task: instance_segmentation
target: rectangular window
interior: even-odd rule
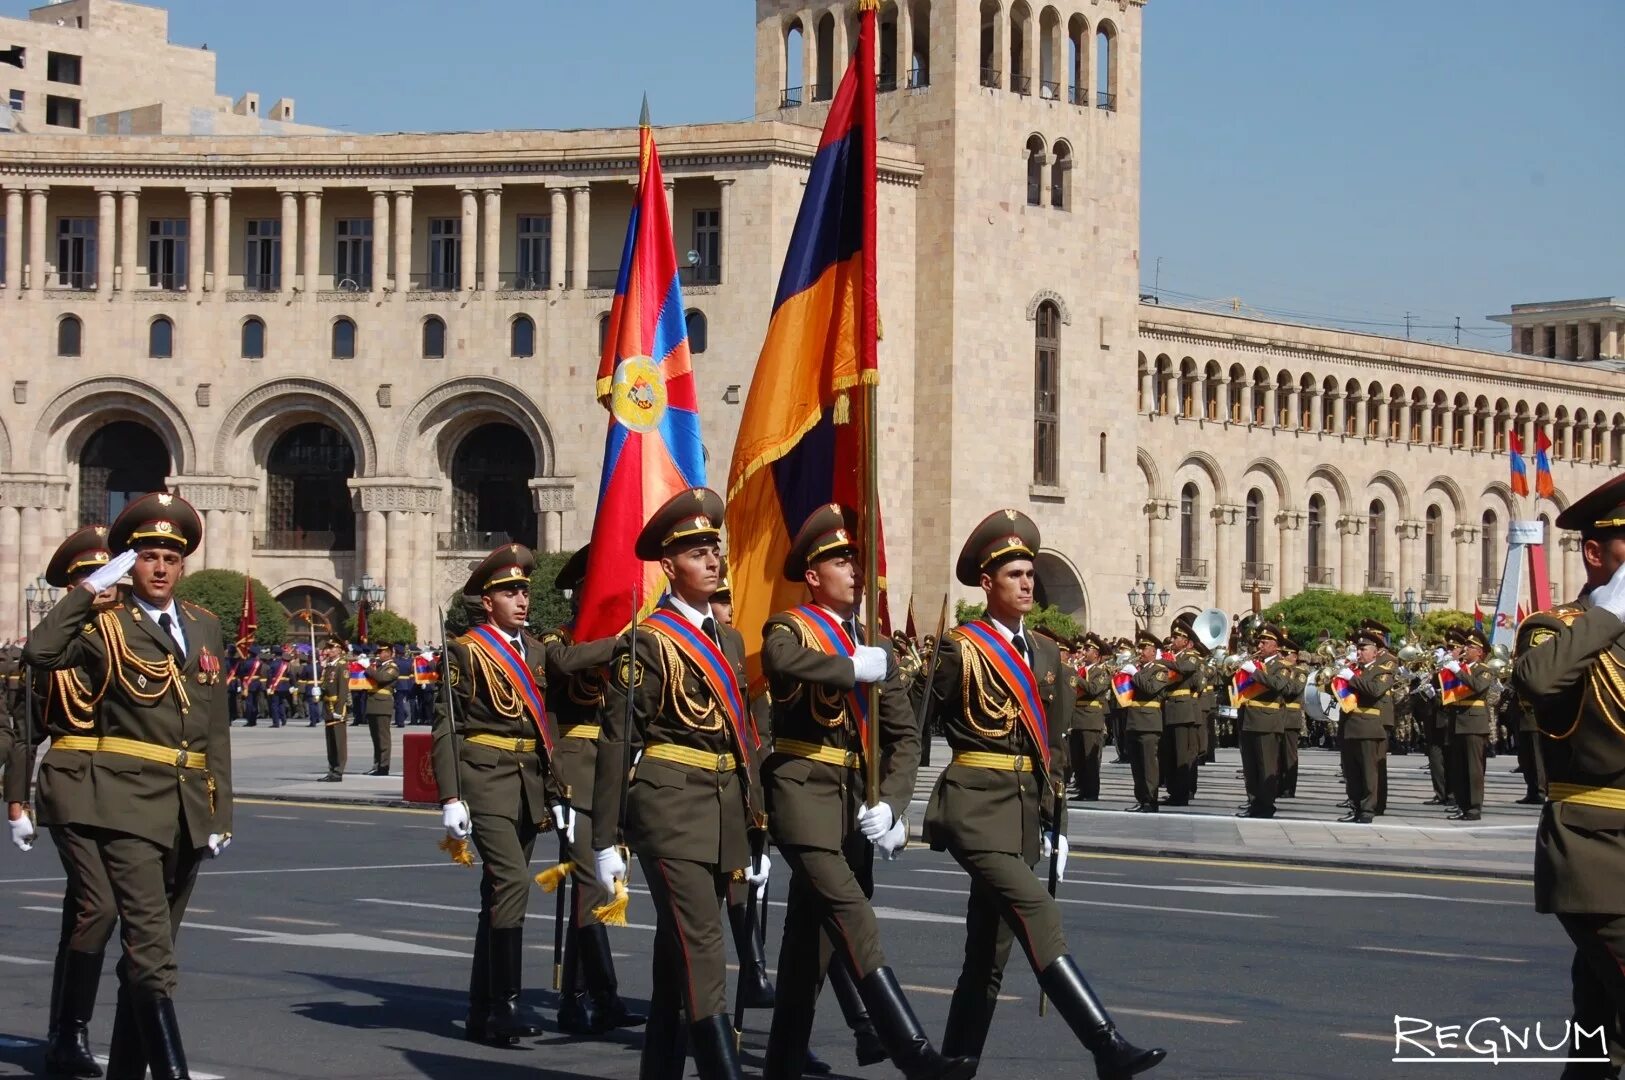
[[[9,107],[15,113],[20,113],[24,111],[26,100],[26,95],[25,91],[18,89],[11,89],[9,92]]]
[[[551,284],[551,216],[520,215],[517,220],[517,271],[514,288],[524,290],[547,290]]]
[[[77,99],[48,95],[46,99],[46,125],[77,129],[80,125],[80,101]]]
[[[1034,451],[1033,484],[1052,487],[1059,484],[1058,409],[1058,358],[1057,316],[1054,307],[1045,303],[1038,312],[1035,358]]]
[[[693,249],[700,257],[692,268],[694,284],[718,284],[721,280],[721,232],[720,209],[702,209],[693,212]]]
[[[148,223],[148,247],[147,260],[149,287],[164,290],[184,290],[187,286],[187,261],[188,219],[151,219]]]
[[[244,273],[245,289],[252,291],[277,291],[280,287],[281,252],[280,245],[281,223],[279,219],[250,219],[246,224],[245,264]]]
[[[453,218],[429,218],[429,268],[427,284],[430,289],[454,291],[460,289],[461,240],[460,235],[461,219]]]
[[[58,244],[56,265],[58,286],[73,289],[94,289],[96,285],[97,218],[59,218],[57,232]]]
[[[81,81],[81,57],[73,54],[48,52],[47,77],[49,81],[74,85],[79,85]]]
[[[335,283],[340,290],[370,290],[372,286],[373,222],[371,218],[356,218],[336,220]]]

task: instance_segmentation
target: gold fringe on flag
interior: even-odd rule
[[[564,861],[537,874],[534,879],[544,892],[551,894],[558,890],[573,870],[573,862]]]
[[[469,842],[465,839],[455,839],[449,836],[442,839],[438,845],[439,849],[447,853],[454,862],[463,866],[472,866],[474,861]]]
[[[848,392],[841,392],[836,397],[833,412],[833,423],[837,425],[846,425],[851,421],[850,396]]]
[[[627,914],[629,906],[629,893],[624,881],[616,881],[614,898],[607,903],[593,909],[593,915],[605,926],[623,927],[627,926]]]

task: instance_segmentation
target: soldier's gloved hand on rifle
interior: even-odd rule
[[[471,832],[471,823],[466,804],[459,799],[452,799],[442,805],[442,822],[449,839],[459,840],[466,839]]]
[[[573,807],[568,802],[560,801],[552,804],[551,809],[552,819],[555,827],[565,838],[567,842],[573,843],[575,836],[576,813]]]
[[[1593,605],[1607,610],[1618,618],[1625,619],[1625,564],[1621,564],[1607,583],[1593,590],[1589,595]]]
[[[872,842],[885,860],[894,861],[900,851],[905,845],[908,838],[906,821],[899,818],[883,836]]]
[[[854,678],[857,683],[875,683],[883,681],[886,675],[888,657],[886,651],[880,647],[860,645],[855,647],[852,659],[854,668]]]
[[[761,855],[755,857],[745,870],[745,878],[748,884],[755,887],[758,897],[762,896],[769,878],[771,863],[769,855],[764,851]]]
[[[611,847],[595,851],[596,875],[600,885],[610,889],[616,881],[624,881],[627,873],[626,863],[617,848]]]
[[[23,852],[31,851],[36,833],[34,824],[19,802],[11,806],[10,813],[17,815],[8,821],[11,839],[15,846]]]
[[[873,806],[866,806],[857,814],[857,822],[865,838],[871,842],[876,842],[892,829],[894,814],[888,803],[882,801]]]
[[[106,564],[96,570],[86,577],[83,582],[84,587],[94,593],[99,593],[118,583],[132,568],[136,560],[136,551],[127,550],[115,556]]]
[[[211,858],[217,858],[228,848],[232,840],[231,834],[211,833],[208,838],[207,845]]]
[[[1067,860],[1068,846],[1066,837],[1052,830],[1041,833],[1041,860],[1048,860],[1054,855],[1056,864],[1056,881],[1063,880]],[[1042,871],[1047,878],[1047,866]]]

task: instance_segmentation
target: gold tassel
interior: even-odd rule
[[[837,425],[844,425],[850,423],[850,395],[843,391],[836,396],[833,412],[833,422]]]
[[[439,849],[447,853],[455,863],[464,866],[472,866],[474,861],[469,842],[465,839],[455,839],[449,836],[442,839],[438,845]]]
[[[573,863],[565,861],[541,872],[535,876],[535,883],[541,887],[543,891],[550,894],[556,892],[573,870]]]
[[[593,909],[593,915],[605,926],[623,927],[627,926],[627,914],[629,906],[629,893],[624,881],[616,881],[614,898],[607,903]]]

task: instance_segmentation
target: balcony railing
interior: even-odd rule
[[[1208,580],[1208,562],[1204,559],[1189,559],[1181,558],[1176,561],[1176,576],[1181,581],[1192,581],[1204,583]]]
[[[1068,92],[1068,100],[1070,104],[1087,107],[1089,103],[1089,92],[1086,87],[1072,86]]]
[[[1448,599],[1451,579],[1449,575],[1427,574],[1424,578],[1424,594],[1431,598]]]
[[[909,72],[907,83],[908,89],[922,89],[930,86],[929,71],[919,68],[915,68]]]
[[[1116,111],[1116,94],[1105,91],[1100,91],[1097,95],[1097,108],[1106,111]]]
[[[1336,576],[1334,568],[1329,566],[1308,566],[1305,572],[1306,587],[1328,589],[1335,587],[1336,581]]]
[[[1381,572],[1373,574],[1368,573],[1366,581],[1366,591],[1376,593],[1392,593],[1394,588],[1394,572]]]
[[[996,89],[1002,87],[1001,70],[983,67],[980,74],[980,83],[982,87]]]
[[[896,73],[882,73],[877,79],[877,92],[882,93],[892,92],[896,90],[899,84]]]
[[[1262,587],[1268,587],[1272,584],[1273,574],[1273,564],[1260,562],[1243,562],[1241,569],[1241,579],[1243,587],[1250,587],[1255,584]]]
[[[1499,579],[1480,579],[1477,595],[1480,600],[1494,601],[1498,600],[1501,583]]]
[[[95,269],[88,270],[58,270],[52,275],[55,280],[50,283],[48,287],[58,289],[81,290],[94,290],[97,286],[97,281]]]
[[[341,534],[330,531],[284,530],[273,530],[255,534],[253,547],[258,550],[308,551],[315,552],[339,552],[355,550],[355,538],[353,534]]]
[[[1044,100],[1059,100],[1061,93],[1061,85],[1060,81],[1043,80],[1040,84],[1039,96]]]
[[[788,108],[799,107],[803,102],[803,87],[787,87],[781,91],[780,108]]]
[[[255,272],[244,274],[243,291],[268,293],[280,291],[280,275],[275,273],[259,273]]]
[[[1033,80],[1031,76],[1022,74],[1012,74],[1010,84],[1011,91],[1021,96],[1031,96],[1033,89]]]
[[[588,269],[586,288],[591,289],[614,289],[617,285],[619,278],[619,268],[613,269]]]
[[[187,287],[187,276],[185,270],[179,271],[149,272],[147,285],[150,290],[167,291],[184,291]]]
[[[443,551],[489,551],[506,544],[515,543],[514,539],[509,533],[500,531],[453,531],[437,533],[437,549]]]
[[[455,292],[461,288],[461,274],[443,271],[432,271],[425,273],[414,273],[408,276],[413,290],[447,292]]]
[[[551,287],[548,274],[539,272],[524,272],[508,271],[501,275],[499,286],[502,290],[517,291],[548,291]]]
[[[719,265],[701,263],[696,265],[679,267],[679,280],[682,285],[689,286],[718,285],[721,281],[721,269]]]

